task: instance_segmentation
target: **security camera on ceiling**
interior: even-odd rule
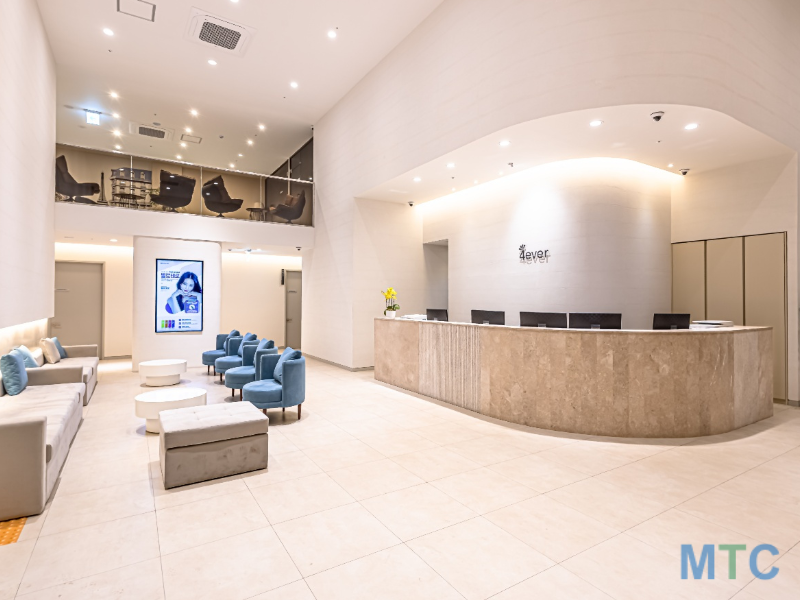
[[[659,122],[665,114],[664,111],[656,111],[650,114],[651,118],[656,122]]]
[[[414,205],[414,201],[412,201],[414,200],[410,201],[409,200],[408,205],[411,207],[415,206]]]
[[[679,172],[684,176],[686,176],[690,170],[689,168],[683,168],[682,170],[681,168]]]

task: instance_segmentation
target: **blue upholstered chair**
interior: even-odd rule
[[[237,367],[242,366],[242,356],[244,347],[248,345],[258,345],[258,340],[257,335],[249,332],[242,337],[238,336],[231,337],[227,340],[225,346],[225,355],[215,360],[214,365],[216,373],[220,375],[221,382],[223,374],[228,370]]]
[[[225,356],[225,344],[228,339],[235,336],[240,336],[240,332],[234,329],[228,334],[218,334],[216,337],[216,349],[214,350],[203,352],[202,357],[202,364],[207,366],[207,372],[209,372],[211,367],[215,366],[215,360],[224,356]],[[214,374],[216,375],[216,370]]]
[[[262,354],[259,358],[258,376],[256,381],[246,384],[243,389],[243,400],[249,402],[266,413],[267,409],[280,407],[285,411],[285,407],[298,406],[298,421],[301,415],[301,406],[305,398],[305,358],[297,351],[287,347],[281,355],[273,354]]]
[[[264,338],[256,345],[243,345],[242,360],[242,366],[231,368],[225,372],[225,386],[233,390],[240,389],[240,400],[242,397],[242,388],[248,383],[255,381],[257,368],[261,356],[265,354],[277,354],[278,350],[275,348],[274,341]]]

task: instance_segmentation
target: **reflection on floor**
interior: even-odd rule
[[[245,600],[524,599],[733,598],[739,600],[797,598],[800,570],[800,411],[777,405],[774,418],[729,434],[698,440],[619,440],[522,430],[487,421],[374,383],[371,372],[353,373],[309,359],[307,400],[299,423],[294,410],[270,411],[270,470],[165,491],[159,477],[158,436],[144,433],[144,421],[134,416],[133,396],[142,390],[125,362],[102,362],[100,382],[70,454],[54,499],[44,514],[29,519],[18,542],[0,547],[0,598]],[[749,551],[737,553],[736,579],[729,579],[727,552],[716,553],[716,580],[680,581],[680,546],[705,544],[745,544]],[[229,391],[203,369],[191,369],[181,385],[205,386],[210,402],[230,401]],[[753,578],[748,552],[759,543],[775,544],[781,555],[760,554],[759,567],[778,566],[779,574],[769,582]]]

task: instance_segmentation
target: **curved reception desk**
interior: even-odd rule
[[[377,318],[375,322],[375,379],[398,387],[504,421],[556,431],[596,435],[645,438],[691,437],[725,433],[773,415],[773,356],[771,327],[739,327],[709,330],[590,330],[529,328]]]

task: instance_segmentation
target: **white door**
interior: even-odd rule
[[[301,339],[301,316],[302,294],[302,273],[299,271],[287,271],[285,281],[286,303],[286,316],[285,345],[296,349],[300,349]]]
[[[94,344],[98,346],[99,356],[103,357],[102,338],[103,298],[103,265],[97,263],[55,262],[55,292],[54,315],[50,322],[50,335],[58,337],[62,345],[79,345]]]

